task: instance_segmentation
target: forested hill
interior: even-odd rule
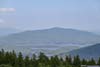
[[[87,58],[88,59],[93,57],[93,58],[97,59],[100,55],[100,43],[98,44],[97,44],[90,46],[82,48],[75,50],[74,50],[68,53],[75,56],[76,55],[78,55],[83,58]]]
[[[97,62],[92,58],[89,60],[84,59],[80,60],[80,57],[78,55],[73,58],[70,56],[66,56],[66,58],[64,58],[60,57],[60,59],[57,55],[55,56],[47,57],[44,53],[40,53],[37,57],[34,53],[32,57],[27,56],[23,57],[23,55],[20,51],[19,54],[16,54],[14,51],[10,52],[5,52],[2,48],[2,51],[0,51],[0,67],[81,67],[81,65],[100,65],[100,59],[99,57]]]
[[[69,43],[76,44],[90,44],[99,43],[100,41],[100,36],[92,33],[91,32],[83,31],[72,29],[57,28],[49,28],[51,29],[39,30],[31,31],[27,31],[23,32],[10,35],[6,36],[2,38],[0,38],[0,44],[6,45],[4,44],[9,45],[17,45],[15,44],[20,45],[26,45],[33,44],[31,45],[42,43],[40,44],[44,44],[46,45],[51,43],[56,44],[65,44]]]

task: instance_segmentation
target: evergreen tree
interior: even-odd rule
[[[29,67],[30,65],[30,60],[28,56],[26,56],[24,61],[25,63],[25,67]]]
[[[45,55],[43,54],[45,53],[40,53],[39,58],[38,56],[38,60],[40,63],[47,64],[48,64],[49,60],[49,58]]]
[[[70,64],[71,66],[72,62],[72,59],[70,55],[68,56],[66,56],[65,60],[67,64]]]
[[[78,55],[74,57],[73,64],[74,67],[81,67],[81,62],[79,56]]]
[[[87,65],[87,61],[84,59],[82,59],[81,64],[82,65]]]
[[[0,64],[0,67],[13,67],[10,65],[6,65],[2,64],[1,66]]]
[[[88,61],[88,65],[96,65],[96,63],[94,59],[92,57],[92,59]]]
[[[21,52],[19,52],[18,59],[17,58],[18,67],[25,67],[23,60],[23,57]]]
[[[10,54],[11,53],[7,52],[5,54],[4,64],[10,64],[10,60],[11,56],[10,58]]]
[[[17,62],[17,57],[15,51],[13,50],[11,54],[11,58],[12,56],[11,61],[11,65],[15,67],[18,67],[16,66]]]
[[[44,53],[39,53],[41,54],[37,57],[34,53],[33,56],[30,58],[29,56],[23,57],[22,53],[20,52],[17,56],[15,52],[15,51],[10,52],[6,52],[2,49],[0,52],[0,67],[80,67],[82,65],[88,65],[86,64],[91,65],[96,65],[96,63],[94,59],[92,58],[88,61],[84,59],[81,61],[78,55],[76,56],[74,56],[73,61],[72,63],[72,59],[71,56],[66,56],[65,60],[64,58],[59,58],[56,54],[56,56],[47,57]],[[100,65],[100,59],[99,57],[97,64]]]
[[[6,63],[5,62],[5,52],[3,48],[0,52],[0,64]]]
[[[34,53],[31,59],[31,65],[34,67],[38,67],[38,62],[36,58],[37,58],[35,54]]]
[[[57,55],[53,57],[52,55],[50,62],[51,60],[51,65],[50,63],[51,67],[56,67],[60,66],[60,61]]]
[[[97,63],[97,65],[99,65],[100,67],[100,56]]]

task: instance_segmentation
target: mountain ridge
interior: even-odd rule
[[[14,40],[15,42],[20,40],[25,41],[23,40],[31,42],[30,41],[32,42],[34,41],[41,42],[47,42],[45,41],[49,42],[53,41],[51,42],[59,42],[74,43],[84,43],[82,44],[87,43],[93,43],[91,42],[96,43],[100,42],[99,39],[100,41],[100,36],[90,32],[82,31],[73,29],[69,29],[61,28],[55,27],[57,28],[53,28],[41,30],[26,31],[18,33],[15,33],[10,35],[0,38],[0,40],[5,40],[10,42],[12,39],[12,43]]]
[[[100,37],[99,35],[95,35],[94,33],[83,31],[72,29],[55,28],[54,28],[52,28],[48,29],[40,30],[26,31],[18,33],[11,34],[0,38],[0,49],[2,49],[2,48],[8,51],[10,50],[14,50],[18,52],[21,52],[26,55],[32,55],[34,53],[40,53],[41,50],[42,52],[50,55],[51,54],[55,55],[56,54],[60,55],[58,54],[65,52],[70,52],[68,51],[73,50],[81,47],[78,46],[80,46],[90,44],[94,44],[100,42]],[[50,47],[52,48],[47,48]]]
[[[88,59],[92,58],[96,59],[100,57],[100,51],[99,53],[100,49],[100,43],[96,44],[94,44],[94,45],[82,48],[73,50],[67,53],[68,54],[69,54],[73,56],[78,55],[82,58],[84,58]]]

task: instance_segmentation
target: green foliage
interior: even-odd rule
[[[93,59],[89,60],[87,64],[90,65],[96,65],[96,63],[94,59],[92,58]]]
[[[100,64],[100,56],[99,59],[97,63],[99,66]]]
[[[96,63],[94,59],[92,58],[93,59],[86,61],[88,60],[82,59],[84,60],[80,60],[80,57],[78,55],[73,58],[70,56],[66,56],[66,58],[65,59],[61,57],[56,56],[58,55],[54,56],[48,57],[43,53],[40,53],[39,56],[36,56],[34,53],[32,57],[26,56],[24,58],[21,52],[17,55],[16,55],[15,51],[10,52],[6,52],[2,49],[0,52],[0,67],[81,67],[81,65],[88,65],[86,64],[91,65],[96,65]],[[100,57],[97,64],[100,65]]]
[[[87,64],[87,60],[83,59],[82,58],[81,65],[86,65]]]
[[[75,67],[81,67],[81,61],[78,55],[74,57],[73,64]]]
[[[11,65],[7,65],[4,64],[0,65],[0,67],[13,67]]]
[[[71,56],[66,56],[65,60],[67,64],[71,64],[70,65],[72,64],[72,60]]]

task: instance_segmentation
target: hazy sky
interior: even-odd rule
[[[73,28],[77,29],[88,30],[99,30],[100,28],[100,0],[0,0],[0,28],[12,28],[25,29],[23,30],[30,29],[41,29],[55,27]]]

